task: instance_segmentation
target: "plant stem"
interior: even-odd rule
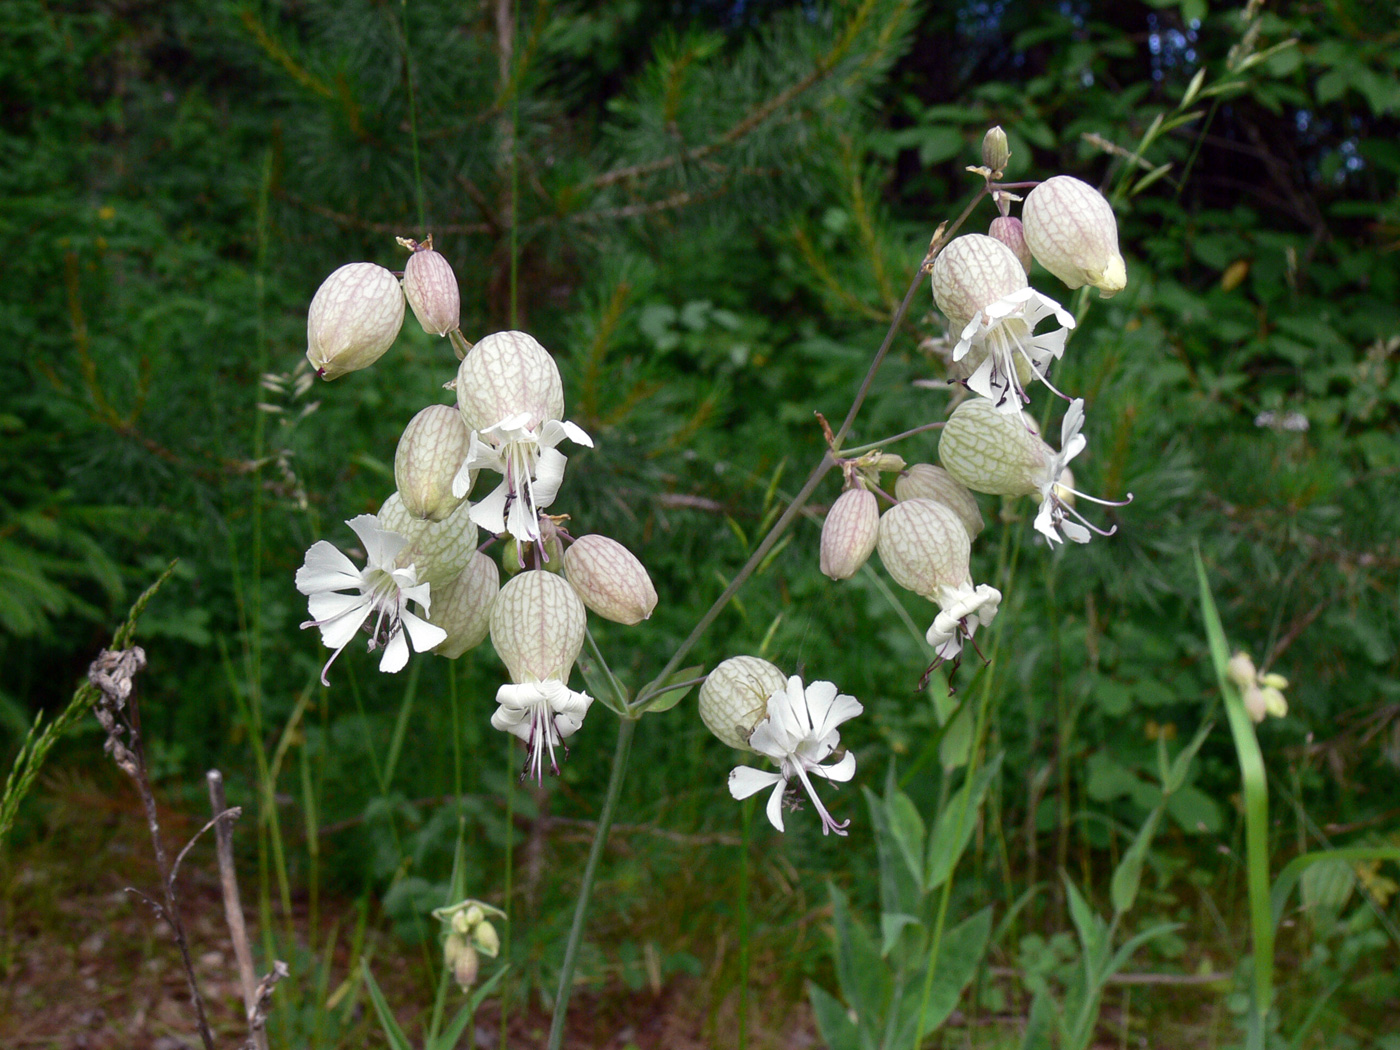
[[[621,717],[608,788],[583,874],[567,944],[556,997],[548,1046],[548,1050],[557,1050],[561,1047],[568,1006],[573,986],[573,976],[586,922],[588,905],[595,877],[614,817],[627,770],[631,746],[637,723],[635,719]]]
[[[842,455],[847,458],[857,456],[876,450],[893,443],[921,433],[942,428],[945,424],[944,420],[922,425],[884,439],[851,448],[842,449]]]

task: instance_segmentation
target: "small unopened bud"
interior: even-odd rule
[[[969,565],[970,541],[966,528],[953,510],[939,503],[925,499],[910,499],[890,508],[881,516],[878,544],[881,561],[897,584],[930,600],[936,600],[941,593],[970,583]]]
[[[948,318],[954,333],[959,334],[982,309],[1012,293],[1027,287],[1027,276],[1018,259],[1005,244],[989,236],[978,234],[967,234],[954,239],[941,251],[933,263],[931,281],[935,303]]]
[[[1253,684],[1256,679],[1256,669],[1254,663],[1247,653],[1239,651],[1228,660],[1226,671],[1227,677],[1236,685],[1243,689]]]
[[[1110,204],[1095,188],[1076,178],[1061,175],[1053,177],[1032,189],[1024,201],[1022,213],[1025,240],[1036,261],[1071,289],[1087,285],[1097,288],[1106,299],[1126,286],[1125,263],[1119,251],[1116,221]]]
[[[459,934],[454,933],[449,935],[444,944],[444,964],[452,971],[454,980],[462,991],[467,991],[474,985],[479,973],[480,962],[477,950]]]
[[[414,251],[406,263],[403,282],[403,292],[417,319],[428,334],[443,336],[460,327],[460,294],[456,278],[450,265],[442,255],[427,246]]]
[[[1009,216],[998,216],[991,221],[988,235],[1008,246],[1021,264],[1025,272],[1029,274],[1032,263],[1032,256],[1025,240],[1023,226],[1020,219]]]
[[[633,625],[649,618],[658,601],[657,593],[642,563],[620,543],[602,535],[586,535],[578,538],[566,551],[563,558],[564,574],[581,598],[586,607],[606,619],[622,624]]]
[[[898,472],[904,470],[906,465],[905,460],[897,454],[884,453],[875,458],[874,469],[878,472]]]
[[[453,660],[483,642],[489,630],[491,609],[500,588],[498,570],[494,561],[479,551],[474,551],[466,566],[455,579],[440,588],[431,588],[432,604],[428,621],[447,632],[447,637],[432,651]]]
[[[473,937],[473,946],[482,954],[492,958],[496,957],[499,951],[500,943],[499,935],[491,923],[483,919],[476,925]]]
[[[443,520],[461,505],[462,498],[452,496],[453,481],[466,456],[471,437],[457,407],[447,405],[430,405],[415,415],[403,432],[396,450],[394,464],[395,480],[405,508],[411,516],[437,522]]]
[[[902,501],[910,499],[929,499],[943,504],[955,512],[967,530],[971,541],[984,529],[984,521],[976,499],[969,489],[942,468],[931,464],[914,464],[895,481],[895,496]]]
[[[403,323],[404,297],[398,281],[390,271],[375,264],[363,262],[344,265],[327,277],[314,296],[308,312],[308,362],[324,380],[332,380],[344,374],[372,365],[392,345]]]
[[[865,564],[874,549],[879,531],[879,513],[877,500],[873,493],[858,486],[843,492],[830,508],[823,523],[820,542],[820,572],[834,580],[849,579]]]
[[[470,505],[465,499],[459,507],[440,523],[417,518],[407,512],[400,493],[396,492],[383,503],[378,515],[380,528],[397,534],[409,540],[395,559],[396,568],[414,566],[419,582],[428,582],[435,599],[437,588],[445,587],[458,577],[471,559],[478,545],[479,532],[469,515]]]
[[[699,692],[699,714],[706,727],[722,742],[738,750],[753,751],[747,742],[756,725],[766,717],[768,701],[773,694],[786,689],[788,677],[772,663],[755,657],[737,656],[723,661],[710,672]]]
[[[993,173],[993,177],[998,177],[1004,172],[1010,156],[1008,140],[1005,131],[998,124],[987,131],[982,142],[981,153],[983,165]]]

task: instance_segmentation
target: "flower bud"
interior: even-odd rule
[[[1029,274],[1032,263],[1032,255],[1025,241],[1023,225],[1020,219],[1009,216],[998,216],[992,220],[988,232],[991,237],[1006,245],[1014,254],[1025,272]]]
[[[500,587],[498,570],[494,561],[479,551],[474,551],[466,566],[455,579],[440,588],[431,588],[432,605],[428,621],[447,632],[447,637],[432,651],[453,660],[481,643],[488,634],[491,610]]]
[[[436,590],[454,581],[471,560],[479,541],[478,529],[469,518],[470,504],[464,500],[459,507],[441,522],[418,519],[409,514],[399,493],[395,492],[383,504],[378,514],[379,528],[404,536],[408,541],[395,559],[396,567],[403,568],[413,564],[419,581],[428,583],[436,605]]]
[[[940,252],[933,263],[931,281],[935,303],[948,318],[953,331],[959,334],[982,309],[1011,293],[1027,287],[1026,273],[1010,248],[992,237],[979,234],[967,234],[954,239]]]
[[[1226,675],[1234,684],[1243,689],[1255,682],[1257,675],[1256,668],[1252,660],[1246,652],[1238,651],[1227,661]]]
[[[895,495],[901,501],[912,499],[928,499],[942,504],[955,512],[967,530],[970,540],[974,540],[984,527],[984,521],[976,499],[968,489],[943,468],[930,464],[913,464],[895,481]]]
[[[938,600],[942,593],[970,584],[969,566],[970,542],[967,530],[955,512],[939,503],[924,498],[898,502],[881,516],[878,543],[881,560],[892,578],[901,586],[931,600]]]
[[[453,481],[466,456],[470,436],[459,410],[450,405],[430,405],[415,415],[403,432],[396,450],[394,464],[395,481],[406,511],[413,517],[438,522],[449,516],[463,501],[452,494]]]
[[[528,334],[515,330],[488,335],[478,342],[459,365],[456,389],[459,407],[468,429],[482,431],[516,415],[528,415],[527,429],[536,429],[543,421],[563,419],[564,411],[562,380],[554,360],[541,344]]]
[[[983,166],[991,170],[995,176],[1003,173],[1009,160],[1010,153],[1007,135],[999,125],[991,128],[987,131],[982,142],[981,153]]]
[[[456,278],[450,265],[442,255],[430,248],[419,248],[410,255],[405,267],[403,283],[403,292],[417,319],[428,334],[443,336],[460,327],[460,293]]]
[[[453,974],[454,980],[462,991],[468,991],[474,984],[479,973],[479,957],[475,948],[460,935],[455,933],[449,935],[444,944],[444,964]]]
[[[329,380],[373,364],[393,343],[402,325],[405,298],[397,280],[389,270],[372,263],[363,262],[344,265],[327,277],[314,296],[308,312],[308,360],[319,376]]]
[[[642,563],[620,543],[602,535],[586,535],[578,538],[563,554],[564,575],[577,592],[587,608],[608,620],[627,625],[633,625],[649,618],[658,601],[657,593]]]
[[[737,656],[725,660],[711,671],[699,692],[699,714],[706,727],[723,743],[738,750],[753,751],[747,741],[755,726],[767,716],[768,701],[771,696],[786,689],[788,678],[779,668],[767,661],[749,656]]]
[[[491,612],[490,633],[492,643],[515,682],[567,681],[584,640],[586,625],[586,611],[577,593],[563,577],[545,571],[531,570],[516,575],[501,588]]]
[[[475,927],[473,938],[473,945],[480,953],[492,958],[498,955],[500,944],[499,936],[493,925],[483,919]]]
[[[879,530],[879,513],[877,500],[873,493],[863,488],[857,487],[844,491],[830,508],[823,523],[820,544],[820,572],[834,580],[851,578],[866,562],[875,546]]]
[[[1000,413],[989,400],[980,397],[967,399],[958,405],[941,431],[939,445],[939,462],[956,480],[975,492],[1008,496],[1030,495],[1039,492],[1041,481],[1054,460],[1054,454],[1042,440],[1029,432],[1016,416]]]
[[[1106,299],[1126,286],[1125,263],[1119,251],[1116,221],[1110,204],[1095,188],[1076,178],[1061,175],[1047,180],[1030,191],[1023,204],[1022,215],[1025,240],[1035,260],[1072,290],[1087,285],[1097,288]]]

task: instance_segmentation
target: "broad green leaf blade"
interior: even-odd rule
[[[1109,946],[1107,942],[1107,927],[1102,918],[1092,909],[1069,876],[1065,874],[1062,879],[1066,888],[1071,917],[1080,938],[1086,968],[1089,973],[1097,971],[1102,960],[1107,954]]]
[[[857,1025],[873,1024],[885,1014],[890,998],[892,980],[887,966],[880,956],[874,941],[863,925],[854,919],[845,896],[833,885],[829,885],[836,942],[834,948],[836,970],[841,992],[848,1004],[857,1014]]]
[[[1130,910],[1134,904],[1140,883],[1142,868],[1158,823],[1165,808],[1160,805],[1151,812],[1129,848],[1124,854],[1112,877],[1110,895],[1115,912],[1121,914]]]
[[[900,1015],[895,1046],[918,1045],[929,1034],[944,1024],[955,1008],[964,990],[971,982],[984,956],[991,929],[991,907],[984,909],[945,933],[936,959],[930,957],[905,987],[899,1006]],[[931,984],[928,979],[928,967],[931,963],[934,968]],[[928,990],[926,1003],[924,998],[926,986]]]
[[[1179,790],[1185,782],[1191,763],[1214,727],[1214,721],[1204,724],[1192,740],[1172,761],[1163,779],[1163,792],[1169,795]]]
[[[880,911],[887,913],[917,913],[920,909],[921,894],[916,875],[912,872],[902,856],[894,834],[890,827],[886,801],[878,797],[868,788],[863,788],[874,832],[877,858],[880,872]],[[887,780],[887,795],[898,790],[891,775]]]
[[[923,821],[912,801],[902,791],[886,797],[884,807],[888,831],[898,852],[917,884],[921,884],[924,872],[925,828]]]
[[[881,956],[887,958],[898,943],[901,935],[907,928],[912,927],[918,928],[922,924],[917,916],[905,913],[883,911],[880,917],[881,934],[882,938],[881,947]]]
[[[862,1050],[857,1028],[840,1002],[813,982],[808,981],[808,991],[821,1038],[831,1050]]]
[[[1298,856],[1286,865],[1274,884],[1271,896],[1272,921],[1276,924],[1281,920],[1289,897],[1308,868],[1323,861],[1334,860],[1356,863],[1376,860],[1400,863],[1400,847],[1344,847],[1333,850],[1316,851]]]
[[[959,789],[939,815],[929,840],[926,864],[928,873],[924,884],[927,891],[935,890],[948,879],[966,848],[979,819],[980,808],[988,787],[999,772],[1004,753],[999,753]]]

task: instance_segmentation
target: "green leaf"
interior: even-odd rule
[[[1347,861],[1336,858],[1327,858],[1311,865],[1302,873],[1300,895],[1305,909],[1338,910],[1346,904],[1354,889],[1355,875],[1352,865]]]
[[[1323,862],[1339,861],[1350,863],[1367,862],[1377,860],[1400,863],[1400,847],[1344,847],[1333,850],[1314,851],[1296,857],[1286,865],[1273,886],[1270,896],[1271,913],[1274,924],[1280,922],[1289,897],[1301,878],[1310,867]]]
[[[808,980],[808,993],[821,1038],[831,1050],[862,1050],[857,1028],[844,1007],[839,1001],[813,982]]]
[[[640,710],[653,713],[664,712],[676,706],[694,687],[694,680],[702,676],[704,665],[694,665],[679,670],[670,675],[663,681],[650,683],[642,692],[649,692],[655,689],[660,689]],[[675,688],[667,688],[681,682],[691,683]]]
[[[911,926],[917,928],[922,926],[920,919],[916,916],[905,913],[883,911],[880,917],[881,933],[882,937],[881,952],[882,957],[888,958],[898,943],[902,933]]]
[[[873,1020],[882,1017],[890,998],[892,978],[869,933],[851,914],[845,896],[833,885],[828,885],[833,907],[833,921],[835,933],[835,966],[841,991],[846,1001],[856,1012],[858,1026],[862,1018]]]
[[[480,1005],[502,980],[509,968],[508,964],[498,969],[494,974],[474,990],[440,1036],[432,1050],[456,1050],[466,1028],[471,1022]]]
[[[1179,790],[1184,785],[1191,763],[1213,728],[1215,722],[1207,722],[1197,733],[1190,743],[1175,757],[1162,775],[1162,787],[1164,794],[1170,795]]]
[[[984,955],[991,928],[991,908],[987,907],[944,934],[936,960],[931,956],[914,979],[907,982],[900,1000],[896,1046],[917,1045],[929,1034],[944,1024],[956,1006],[964,990],[974,977]],[[932,983],[928,984],[928,965],[934,966]],[[929,989],[926,1004],[923,996],[926,983]]]
[[[925,847],[925,826],[914,804],[905,793],[897,792],[885,798],[884,806],[889,832],[897,848],[899,856],[903,859],[919,888],[923,889],[922,879],[924,874],[923,856]]]
[[[1143,864],[1164,807],[1159,806],[1151,812],[1132,843],[1121,859],[1111,879],[1110,896],[1115,912],[1120,914],[1129,911],[1132,907],[1139,889]]]
[[[922,894],[917,875],[912,871],[902,855],[895,834],[890,827],[888,811],[885,802],[867,787],[862,789],[866,800],[874,830],[876,850],[880,874],[880,906],[883,913],[915,913],[919,911]],[[886,798],[899,791],[895,784],[893,763],[891,764],[886,785]]]
[[[963,704],[959,709],[951,724],[945,730],[939,745],[939,758],[946,775],[967,764],[971,749],[974,730],[971,705]]]
[[[372,975],[367,960],[364,960],[362,969],[365,982],[374,1008],[385,1036],[392,1050],[412,1050],[412,1046],[393,1016],[392,1012],[380,988]]]
[[[981,805],[989,785],[998,774],[1004,753],[999,753],[954,794],[938,817],[929,841],[926,863],[927,876],[924,882],[925,889],[930,892],[942,885],[951,875],[967,846],[978,821]]]
[[[1092,971],[1097,970],[1100,961],[1107,953],[1107,924],[1090,906],[1067,874],[1061,877],[1066,887],[1071,917],[1079,936],[1086,966]]]

